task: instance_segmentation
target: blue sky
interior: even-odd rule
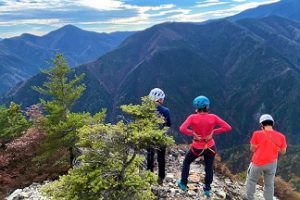
[[[68,24],[72,24],[83,29],[100,32],[127,31],[144,29],[156,24],[168,21],[189,22],[199,22],[211,19],[220,18],[236,14],[244,10],[261,5],[280,1],[278,0],[0,0],[0,38],[5,38],[19,35],[26,32],[37,35],[42,35],[48,32]]]

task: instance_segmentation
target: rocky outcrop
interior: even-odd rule
[[[21,200],[25,199],[36,200],[47,200],[48,198],[43,196],[40,192],[39,189],[40,189],[42,185],[37,183],[34,183],[30,185],[30,186],[23,189],[18,189],[13,192],[10,196],[5,199],[8,200]],[[46,183],[45,183],[43,184],[48,184]]]
[[[182,200],[205,199],[203,192],[204,180],[205,174],[204,170],[204,166],[202,158],[198,158],[195,162],[191,164],[188,188],[189,188],[187,192],[184,192],[177,187],[176,182],[180,177],[181,172],[181,168],[184,158],[185,150],[172,149],[169,155],[167,160],[168,162],[167,173],[164,185],[157,187],[153,187],[153,191],[159,199],[164,200]],[[226,174],[222,174],[224,170],[221,170],[221,173],[217,172],[221,169],[220,165],[225,166],[216,158],[215,167],[214,180],[212,184],[212,195],[211,199],[222,200],[243,200],[245,197],[245,193],[246,191],[244,183],[237,180],[234,180],[233,175]],[[257,185],[256,200],[263,200],[263,191],[262,187]]]
[[[176,185],[176,181],[180,178],[181,168],[184,157],[186,150],[185,148],[173,149],[175,148],[169,150],[169,153],[166,159],[167,161],[167,174],[163,186],[153,186],[152,190],[159,200],[182,200],[205,199],[202,189],[203,187],[203,182],[205,174],[204,171],[204,166],[201,158],[198,159],[192,164],[190,169],[189,184],[188,183],[189,190],[185,192],[179,189]],[[225,170],[220,170],[220,167],[216,166],[224,165],[216,158],[214,180],[212,186],[212,195],[211,199],[222,200],[243,200],[245,196],[245,187],[244,183],[236,180],[229,175],[222,172]],[[14,191],[11,195],[7,197],[7,200],[17,200],[21,199],[40,200],[48,200],[39,191],[41,184],[34,183],[26,188],[22,189],[18,189]],[[263,194],[261,186],[257,186],[256,199],[259,200],[263,200]]]

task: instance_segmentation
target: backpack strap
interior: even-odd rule
[[[265,132],[265,130],[263,130],[263,134],[276,146],[281,149],[281,147],[274,141],[272,137]]]

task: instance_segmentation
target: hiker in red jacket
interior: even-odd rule
[[[277,165],[277,161],[278,153],[285,154],[287,146],[285,136],[281,133],[273,129],[274,121],[273,117],[269,114],[265,114],[260,117],[259,121],[262,130],[256,131],[253,134],[250,143],[250,150],[253,152],[252,161],[250,164],[247,175],[246,185],[247,193],[247,200],[253,200],[255,192],[257,181],[263,173],[264,179],[264,196],[265,200],[273,200],[274,190],[274,181]]]
[[[205,185],[203,189],[206,196],[210,197],[211,184],[213,180],[213,163],[216,153],[215,142],[213,138],[213,134],[220,134],[231,130],[231,126],[223,120],[216,115],[208,113],[208,108],[210,103],[208,98],[204,96],[197,96],[193,101],[193,105],[196,109],[196,113],[190,115],[180,127],[180,131],[186,135],[194,137],[193,141],[188,152],[185,157],[182,170],[181,179],[177,181],[177,185],[183,190],[187,190],[188,174],[189,176],[190,165],[194,160],[200,156],[204,156],[205,170]]]

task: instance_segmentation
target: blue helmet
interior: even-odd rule
[[[199,108],[199,109],[203,108],[207,106],[209,106],[210,102],[208,98],[204,96],[200,96],[196,97],[193,101],[193,105],[195,108]]]

